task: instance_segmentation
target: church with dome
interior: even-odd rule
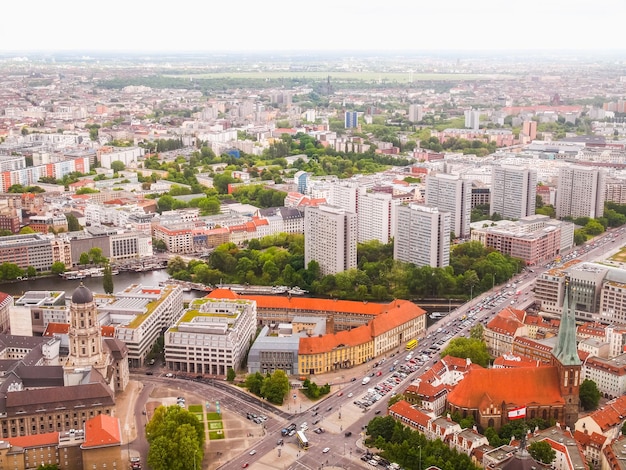
[[[69,347],[69,354],[63,366],[64,374],[64,381],[66,386],[103,380],[114,393],[123,392],[129,381],[128,351],[126,345],[121,341],[114,338],[103,338],[98,320],[98,310],[92,293],[82,282],[72,294],[70,306],[70,324],[68,333]]]

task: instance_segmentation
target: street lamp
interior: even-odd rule
[[[421,446],[418,446],[419,450],[419,455],[418,470],[421,470]]]

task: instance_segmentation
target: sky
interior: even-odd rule
[[[315,0],[308,2],[289,0],[178,0],[174,1],[116,0],[89,2],[74,0],[30,0],[25,3],[4,1],[1,7],[0,51],[209,51],[326,51],[333,50],[382,51],[565,50],[569,51],[626,50],[622,24],[626,14],[626,0],[431,0]]]

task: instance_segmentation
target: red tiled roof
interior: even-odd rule
[[[52,323],[51,321],[48,325],[42,336],[50,336],[68,334],[70,325],[63,323]],[[105,337],[115,337],[115,327],[111,326],[101,326],[101,335]]]
[[[59,442],[59,433],[55,432],[49,432],[51,433],[37,434],[25,436],[4,438],[13,446],[16,446],[24,448],[28,448],[48,446],[56,446]]]
[[[411,302],[403,300],[396,300],[387,305],[382,306],[387,308],[367,324],[348,330],[344,330],[333,334],[329,334],[315,337],[306,337],[300,339],[299,348],[299,354],[316,354],[328,351],[341,346],[353,346],[365,344],[374,338],[388,331],[406,323],[426,313],[424,310]],[[357,305],[364,305],[359,302],[345,302]],[[329,307],[342,301],[335,302],[330,301]],[[321,299],[307,299],[316,301]],[[380,303],[377,308],[381,308]]]
[[[412,407],[408,402],[404,400],[400,400],[388,409],[388,414],[392,412],[404,417],[425,427],[426,427],[430,418],[428,415]]]
[[[477,409],[483,404],[495,404],[499,406],[503,402],[509,405],[526,406],[535,404],[542,405],[563,405],[564,401],[560,393],[557,368],[552,366],[545,366],[536,368],[499,368],[489,369],[475,368],[470,370],[462,381],[448,394],[448,402],[462,408]],[[511,384],[516,384],[512,388]]]
[[[376,337],[386,332],[402,325],[426,313],[423,309],[411,302],[406,300],[395,300],[389,304],[382,314],[373,319],[371,323],[372,327],[372,336]]]
[[[237,299],[241,297],[235,292],[229,289],[224,289],[218,288],[216,289],[215,289],[209,294],[206,297],[214,299]]]
[[[326,312],[344,312],[358,314],[378,315],[387,308],[389,304],[380,304],[372,302],[362,302],[339,300],[299,297],[252,295],[243,295],[238,298],[255,300],[259,309],[267,308],[286,309],[315,311]]]
[[[626,416],[626,396],[620,396],[612,402],[605,405],[602,409],[598,410],[591,414],[591,418],[598,424],[600,428],[604,431],[616,426],[620,426],[623,421],[623,416]]]
[[[584,432],[578,431],[574,431],[574,438],[580,445],[585,446],[591,445],[595,447],[602,448],[604,444],[607,439],[604,435],[594,432],[590,434]]]
[[[83,448],[107,446],[117,445],[121,444],[121,438],[120,423],[118,418],[103,414],[102,414],[90,419],[85,422],[85,440],[81,447]]]
[[[372,340],[368,325],[364,325],[350,330],[343,330],[334,334],[330,334],[313,337],[306,337],[300,338],[298,352],[299,355],[312,354],[316,354],[328,351],[342,346],[353,347],[359,345],[366,344]]]

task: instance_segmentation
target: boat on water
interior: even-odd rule
[[[86,274],[82,272],[78,272],[74,271],[74,272],[70,271],[70,272],[63,273],[62,277],[66,280],[77,280],[84,279],[88,276]]]

